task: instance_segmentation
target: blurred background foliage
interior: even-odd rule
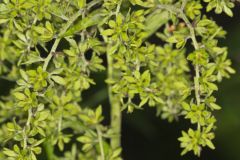
[[[221,26],[228,32],[226,39],[220,41],[221,43],[229,47],[229,55],[233,63],[233,67],[237,72],[235,75],[219,84],[219,89],[216,93],[218,104],[222,107],[222,111],[216,112],[217,122],[216,138],[214,142],[216,146],[216,150],[204,149],[200,158],[201,160],[205,159],[206,160],[214,159],[221,160],[240,160],[240,79],[240,4],[234,10],[234,17],[230,18],[224,14],[220,15],[216,15],[213,13],[209,13],[208,16],[213,18]],[[126,160],[188,160],[200,159],[190,154],[182,157],[180,156],[181,150],[177,139],[181,134],[181,130],[189,128],[190,124],[182,119],[170,123],[155,116],[155,109],[153,108],[145,107],[144,110],[136,110],[133,114],[129,114],[124,111],[123,114],[123,128],[122,135],[123,157]],[[84,98],[83,106],[95,106],[99,103],[103,104],[105,113],[105,123],[109,125],[109,105],[107,97],[107,88],[104,80],[106,77],[106,73],[102,72],[92,76],[96,79],[97,85],[84,93]],[[7,81],[0,79],[0,95],[8,94],[11,83]],[[155,43],[154,37],[152,39]]]

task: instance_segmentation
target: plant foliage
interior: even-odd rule
[[[121,159],[120,131],[121,127],[121,111],[132,113],[136,109],[141,109],[145,106],[155,107],[157,115],[171,122],[181,116],[193,124],[187,131],[183,131],[179,140],[183,149],[182,155],[190,151],[199,157],[203,147],[215,148],[213,143],[216,120],[212,112],[221,108],[217,103],[213,93],[218,90],[217,83],[235,72],[231,67],[231,62],[227,57],[227,48],[218,44],[218,40],[225,37],[226,33],[216,22],[203,13],[204,10],[209,11],[214,10],[217,14],[224,13],[232,17],[234,4],[231,0],[166,0],[57,0],[0,0],[0,77],[15,83],[7,95],[2,96],[0,100],[0,159],[19,160],[35,160],[44,154],[46,159],[73,160],[117,160]],[[106,81],[109,87],[108,93],[112,109],[111,114],[111,125],[103,125],[102,106],[82,106],[82,93],[96,83],[91,74],[105,71],[106,69],[108,74]],[[156,36],[161,45],[149,41],[151,36]],[[108,64],[104,63],[105,56]]]

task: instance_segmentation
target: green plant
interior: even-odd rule
[[[130,114],[136,109],[142,109],[144,105],[156,108],[157,115],[172,122],[180,116],[190,120],[194,127],[186,131],[182,131],[182,135],[179,140],[183,149],[182,155],[190,151],[199,156],[203,147],[215,148],[212,142],[216,120],[212,112],[221,109],[217,104],[213,94],[218,88],[216,83],[235,72],[231,67],[231,62],[227,57],[227,48],[218,46],[218,38],[224,38],[226,32],[211,19],[202,14],[203,7],[200,0],[128,0],[94,0],[90,1],[82,0],[65,1],[55,0],[0,0],[0,77],[14,83],[9,95],[1,97],[0,106],[0,125],[1,159],[35,160],[43,155],[49,160],[60,159],[83,159],[116,160],[121,159],[121,112],[126,109]],[[95,82],[91,75],[95,72],[104,72],[107,70],[108,95],[111,108],[111,126],[103,125],[102,106],[83,106],[82,93],[90,88]],[[229,16],[233,16],[231,9],[235,4],[229,0],[204,0],[207,4],[207,11],[214,9],[217,14],[224,12]],[[163,45],[150,43],[149,38],[155,34]],[[102,63],[105,56],[107,60],[107,64]],[[71,146],[71,150],[66,150],[66,145]],[[59,150],[62,154],[55,154]]]

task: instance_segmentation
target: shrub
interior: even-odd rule
[[[182,131],[182,136],[178,139],[183,149],[182,155],[190,151],[199,157],[203,147],[215,148],[213,143],[216,120],[212,111],[222,109],[216,102],[213,92],[218,90],[217,82],[235,72],[231,67],[231,62],[227,57],[227,48],[218,46],[218,40],[225,37],[226,33],[215,21],[203,14],[203,10],[209,11],[214,10],[218,14],[223,12],[229,16],[233,16],[231,9],[235,4],[229,0],[204,0],[207,7],[203,7],[200,0],[93,0],[89,1],[83,0],[38,0],[0,0],[0,77],[14,83],[9,94],[1,97],[0,106],[0,125],[1,159],[34,160],[44,156],[44,159],[82,159],[117,160],[121,159],[121,111],[132,113],[136,109],[141,109],[145,106],[155,107],[157,115],[168,121],[172,121],[182,116],[194,125],[186,131]],[[108,95],[111,108],[111,125],[101,123],[104,118],[101,105],[93,106],[87,106],[83,105],[82,93],[89,89],[96,82],[92,75],[99,72],[107,72]],[[157,36],[159,43],[154,43],[149,40],[153,36]]]

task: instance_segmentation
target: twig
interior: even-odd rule
[[[101,160],[105,160],[104,148],[103,147],[102,133],[98,125],[96,128],[98,136],[98,140],[100,148],[101,156]]]
[[[67,23],[61,30],[59,34],[57,39],[55,41],[49,54],[47,57],[44,62],[43,69],[45,72],[46,70],[48,65],[50,61],[53,56],[52,52],[53,53],[55,52],[60,41],[62,37],[61,37],[68,29],[77,19],[82,13],[83,10],[79,10],[78,12],[71,17]]]

